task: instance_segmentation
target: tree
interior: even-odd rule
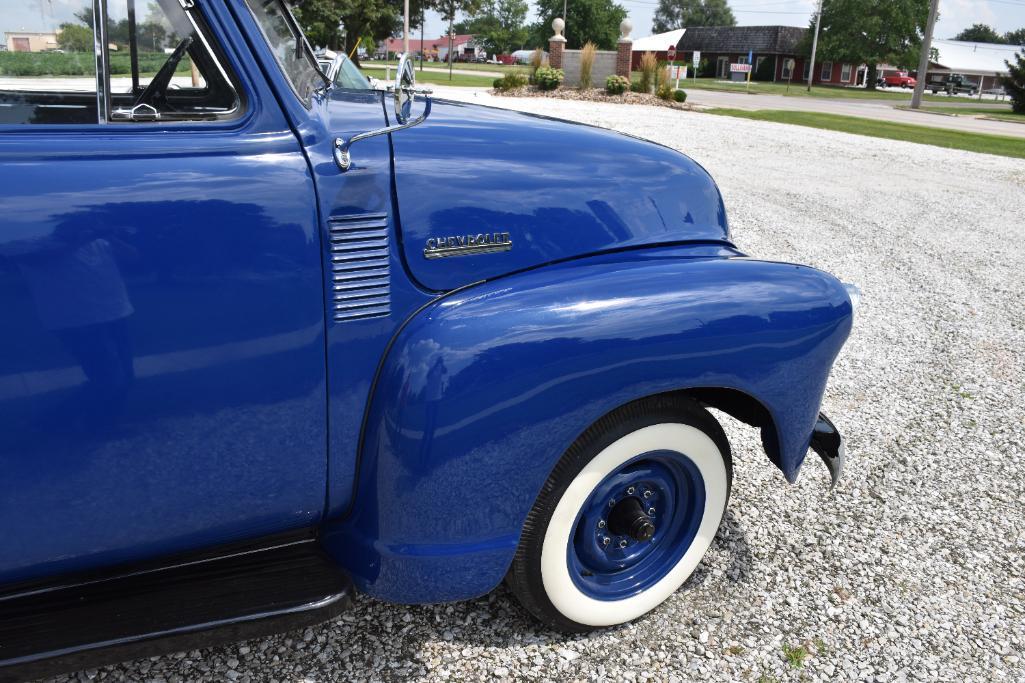
[[[375,41],[390,37],[401,29],[402,0],[306,0],[301,6],[295,8],[296,17],[311,43],[315,46],[352,53],[354,61],[358,62],[358,55],[353,52],[362,35],[371,35]],[[418,3],[411,2],[411,21],[420,15]],[[345,29],[344,41],[341,26]],[[366,47],[373,49],[372,45]]]
[[[1012,102],[1012,108],[1015,113],[1021,114],[1025,114],[1025,49],[1015,54],[1015,64],[1005,61],[1008,68],[1008,75],[1000,77],[1002,84],[1009,95]]]
[[[653,33],[662,33],[680,28],[698,26],[736,26],[736,20],[726,0],[660,0],[654,16]]]
[[[823,4],[818,50],[819,59],[856,64],[864,63],[868,65],[866,88],[875,89],[878,63],[888,63],[899,65],[916,64],[929,11],[929,0],[826,0]],[[806,53],[810,51],[811,35],[814,31],[814,17],[806,39]]]
[[[620,34],[619,29],[620,24],[627,15],[626,9],[611,0],[573,0],[568,2],[565,33],[567,49],[579,49],[588,42],[593,42],[599,49],[608,50],[615,49]],[[563,15],[563,0],[537,0],[536,10],[539,20],[530,28],[530,45],[546,47],[553,34],[551,26],[553,20]]]
[[[93,33],[91,29],[79,24],[67,23],[62,23],[59,28],[59,32],[57,38],[58,46],[63,50],[70,52],[92,52],[94,45]]]
[[[953,40],[962,41],[988,43],[1006,43],[1005,38],[1000,35],[991,27],[985,24],[977,23],[963,30],[953,38]]]
[[[524,24],[529,7],[525,0],[487,0],[479,12],[470,19],[455,24],[454,29],[457,34],[475,34],[475,42],[489,54],[507,54],[523,47],[529,37],[529,28]]]
[[[1007,44],[1019,46],[1025,46],[1025,27],[1005,33],[1004,39]]]

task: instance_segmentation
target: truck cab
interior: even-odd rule
[[[628,621],[656,608],[690,576],[714,538],[728,500],[733,471],[728,442],[710,407],[760,429],[769,463],[793,484],[810,449],[822,458],[835,484],[845,458],[841,433],[819,409],[831,366],[851,330],[857,290],[814,268],[752,259],[734,245],[719,188],[700,164],[673,150],[613,132],[546,118],[439,100],[418,88],[407,59],[387,92],[357,78],[327,77],[289,6],[280,0],[68,0],[63,53],[16,57],[30,67],[0,85],[0,479],[0,676],[21,678],[277,631],[324,619],[345,609],[354,590],[405,604],[469,599],[506,581],[527,611],[554,628],[581,632]],[[4,8],[2,21],[14,25],[22,16]]]

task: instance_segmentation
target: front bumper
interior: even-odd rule
[[[826,465],[831,477],[831,488],[835,487],[842,474],[845,465],[846,455],[845,443],[841,434],[825,414],[820,413],[812,434],[810,446],[821,458]]]

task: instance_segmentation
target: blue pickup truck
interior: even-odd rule
[[[851,329],[856,290],[811,267],[748,258],[732,243],[721,193],[704,168],[671,149],[588,126],[430,98],[404,59],[390,88],[374,90],[350,64],[323,69],[283,0],[70,0],[50,6],[62,50],[0,53],[0,377],[0,677],[21,678],[262,634],[323,620],[345,608],[355,590],[392,602],[462,601],[507,583],[526,610],[551,627],[577,633],[633,620],[656,608],[690,577],[715,536],[730,495],[731,448],[710,407],[757,428],[769,461],[793,483],[810,448],[821,456],[835,481],[843,467],[843,438],[819,409],[830,369]],[[4,5],[2,29],[39,20],[38,7]]]

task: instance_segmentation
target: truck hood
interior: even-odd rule
[[[541,264],[619,248],[697,241],[727,242],[730,237],[722,198],[713,180],[697,163],[674,150],[604,129],[505,110],[446,101],[434,101],[432,115],[421,125],[393,136],[397,195],[403,247],[411,274],[427,289],[442,291]]]

